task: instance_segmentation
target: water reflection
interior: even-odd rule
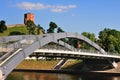
[[[76,77],[74,76],[69,75],[65,74],[57,74],[43,73],[35,73],[31,72],[33,73],[23,72],[14,72],[10,74],[7,78],[7,80],[49,80],[47,79],[52,80],[75,80]]]
[[[120,80],[120,76],[115,77],[115,76],[110,77],[112,76],[107,76],[103,75],[105,76],[101,75],[103,76],[99,75],[93,75],[89,74],[79,75],[75,75],[61,74],[57,74],[53,73],[55,74],[46,73],[42,73],[28,72],[12,72],[7,78],[6,80]]]

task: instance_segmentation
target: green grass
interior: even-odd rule
[[[60,61],[58,60],[54,60],[50,61],[42,60],[38,61],[34,60],[31,60],[27,61],[29,60],[25,60],[21,62],[17,67],[17,68],[26,69],[26,68],[33,69],[53,69],[55,65]]]
[[[17,67],[17,68],[22,69],[53,69],[54,67],[60,60],[49,60],[51,61],[41,60],[38,61],[34,60],[25,60],[21,62]],[[62,68],[63,69],[72,69],[77,70],[81,69],[82,65],[81,63],[83,62],[80,60],[71,60],[67,62]]]
[[[63,69],[67,69],[80,70],[82,67],[82,60],[70,60],[61,68]]]
[[[2,33],[0,33],[0,36],[4,36],[17,35],[28,34],[28,31],[25,26],[16,26],[14,27],[8,27],[7,30]]]

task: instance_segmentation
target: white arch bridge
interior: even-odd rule
[[[120,56],[116,55],[111,55],[106,52],[99,46],[95,43],[90,40],[82,35],[81,35],[77,33],[70,33],[66,32],[68,33],[55,33],[39,35],[28,35],[12,36],[0,37],[0,49],[1,53],[0,62],[0,80],[3,78],[7,77],[7,76],[12,70],[16,68],[17,65],[27,57],[33,53],[34,52],[38,53],[39,52],[41,56],[50,56],[50,55],[54,57],[58,57],[71,58],[81,58],[88,57],[93,58],[91,57],[103,59],[115,60],[119,60],[120,58]],[[75,38],[79,40],[81,40],[87,43],[96,49],[100,53],[84,53],[86,52],[75,51],[77,50],[68,44],[63,42],[63,41],[59,40],[63,38]],[[70,50],[71,51],[54,50],[40,49],[40,48],[49,43],[50,43],[53,42],[63,46]],[[43,52],[47,54],[49,55],[42,54]],[[64,61],[64,62],[68,59],[66,59],[62,61]]]

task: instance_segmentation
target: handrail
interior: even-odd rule
[[[58,49],[60,50],[54,49],[38,49],[35,51],[34,52],[40,53],[38,52],[43,50],[47,52],[52,51],[56,51],[57,54],[57,52],[60,53],[58,52],[71,53],[77,53],[81,52],[81,51],[75,51],[77,50],[72,51],[68,50],[62,50]],[[116,58],[116,56],[120,57],[120,55],[107,54],[100,54],[99,51],[96,55],[96,52],[92,53],[88,51],[86,52],[83,51],[82,50],[82,55],[84,52],[85,54],[83,55],[87,54],[92,56],[93,55],[104,56],[102,57],[107,56],[115,56]]]
[[[12,54],[9,56],[4,60],[0,63],[0,67],[1,66],[12,57],[20,51],[23,49],[19,49],[17,50]]]
[[[28,40],[26,38],[24,42],[20,41],[13,44],[7,45],[7,48],[11,48],[9,52],[8,52],[2,56],[0,58],[0,63],[3,63],[4,59],[5,60],[10,56],[14,54],[14,52],[18,51],[16,50],[21,50],[21,49],[26,47],[31,44],[32,44],[35,39],[36,38],[32,38]],[[31,40],[32,40],[32,42],[28,42]],[[27,43],[27,44],[26,45],[26,43]]]

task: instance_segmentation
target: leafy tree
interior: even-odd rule
[[[84,32],[83,31],[82,35],[90,39],[91,41],[96,42],[96,39],[94,33]],[[95,49],[92,47],[88,44],[82,41],[80,42],[81,44],[83,49]]]
[[[78,40],[74,38],[69,38],[67,43],[76,48],[78,48]]]
[[[51,22],[50,21],[49,28],[47,31],[47,33],[54,33],[55,28],[59,27],[55,24],[57,23]]]
[[[105,28],[105,29],[99,32],[99,41],[101,45],[102,48],[109,52],[115,52],[120,53],[120,31],[118,31],[114,29]]]
[[[25,35],[25,33],[22,33],[18,31],[13,31],[9,33],[9,36],[14,35]]]
[[[37,34],[44,34],[45,33],[45,29],[44,31],[43,27],[40,26],[40,24],[38,24],[37,29]]]
[[[66,32],[60,28],[62,27],[58,27],[57,29],[57,33],[59,33]],[[63,39],[59,39],[62,40],[63,42],[67,42],[69,40],[66,38],[61,38]]]
[[[58,26],[57,33],[64,32],[60,27],[59,28]]]
[[[85,32],[81,33],[81,34],[88,38],[92,41],[95,42],[96,41],[95,34],[94,33]]]
[[[0,33],[3,33],[3,31],[7,30],[6,22],[3,20],[1,20],[0,23]]]
[[[27,31],[28,30],[29,30],[29,34],[35,34],[35,27],[36,27],[33,21],[29,20],[26,22]]]

